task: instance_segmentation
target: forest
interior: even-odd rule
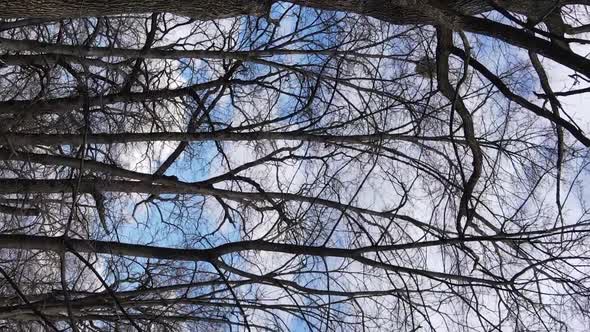
[[[0,0],[0,331],[118,332],[245,331],[447,331],[584,332],[590,327],[590,0],[221,0]]]

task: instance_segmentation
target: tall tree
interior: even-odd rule
[[[590,139],[581,104],[590,89],[590,61],[584,56],[589,20],[586,1],[502,1],[498,0],[334,1],[23,1],[0,1],[0,203],[0,325],[8,330],[33,331],[349,330],[454,331],[584,331],[588,324],[589,260],[587,190]]]

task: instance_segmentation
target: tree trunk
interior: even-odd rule
[[[243,15],[262,15],[267,13],[271,0],[227,0],[223,1],[203,0],[133,0],[129,1],[121,0],[95,0],[89,1],[67,0],[0,0],[0,17],[7,18],[60,18],[158,12],[168,12],[200,19],[212,19],[232,17]],[[338,1],[324,0],[291,0],[290,2],[309,7],[328,10],[343,11],[361,14],[399,23],[427,23],[432,20],[432,15],[434,11],[472,15],[483,13],[494,9],[489,0],[396,0],[392,1],[370,0],[342,0]],[[543,15],[557,4],[555,0],[524,0],[520,1],[506,0],[495,0],[498,5],[511,11],[532,16]],[[589,0],[561,0],[559,6],[571,4],[590,4]]]
[[[493,37],[513,45],[531,50],[566,66],[590,78],[590,61],[554,43],[548,42],[540,38],[535,38],[520,29],[477,17],[471,16],[493,10],[491,2],[487,0],[403,0],[387,1],[369,0],[365,1],[355,0],[328,1],[324,0],[291,0],[292,3],[313,8],[346,12],[363,15],[394,24],[431,24]],[[271,0],[232,0],[221,2],[208,0],[204,1],[185,0],[117,1],[101,0],[94,1],[52,0],[48,1],[32,0],[14,1],[0,0],[0,18],[32,17],[56,18],[90,16],[100,16],[130,13],[169,12],[203,20],[224,18],[245,15],[265,15],[269,13]],[[581,4],[590,4],[590,0],[563,0],[557,3],[552,0],[527,0],[519,1],[495,0],[496,5],[531,18],[545,19],[552,13],[560,14],[562,5]],[[552,24],[553,31],[560,30]]]
[[[233,17],[243,15],[259,15],[263,13],[266,1],[262,0],[226,0],[222,1],[206,0],[191,1],[183,0],[68,0],[25,0],[21,1],[7,0],[0,0],[0,17],[7,18],[55,18],[53,19],[94,16],[101,16],[158,12],[168,12],[203,20]]]

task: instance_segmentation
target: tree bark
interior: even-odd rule
[[[187,96],[193,91],[207,89],[223,85],[224,81],[220,79],[216,79],[208,82],[198,83],[190,86],[174,89],[168,89],[154,90],[143,92],[126,92],[116,93],[93,97],[90,97],[87,103],[90,107],[96,107],[104,105],[126,102],[130,103],[166,99],[172,99]],[[13,100],[0,102],[0,115],[16,114],[20,115],[31,114],[42,114],[46,113],[57,114],[66,113],[83,107],[85,102],[84,96],[76,95],[78,96],[48,99],[43,99],[33,102],[30,100]]]
[[[28,17],[58,18],[92,16],[101,16],[123,14],[157,12],[168,12],[180,15],[191,16],[198,19],[208,19],[223,18],[244,15],[255,15],[264,14],[272,0],[227,0],[223,1],[205,0],[133,0],[129,1],[121,0],[98,0],[88,1],[66,0],[1,0],[0,5],[0,17],[9,18]],[[291,0],[290,2],[305,6],[322,9],[353,12],[362,11],[367,15],[374,16],[388,15],[402,22],[413,23],[424,20],[430,11],[437,9],[441,11],[454,11],[469,15],[478,14],[492,10],[492,5],[486,0],[396,0],[392,1],[370,0],[344,0],[340,1],[320,0]],[[541,15],[557,3],[553,0],[496,0],[497,4],[515,12]],[[589,4],[588,0],[563,0],[558,3],[562,5],[577,4]]]
[[[279,192],[242,192],[216,188],[205,183],[189,183],[179,182],[179,186],[159,185],[136,181],[112,180],[91,180],[85,179],[80,181],[64,179],[54,180],[36,180],[0,178],[0,194],[47,193],[61,193],[75,190],[79,193],[91,194],[97,192],[109,192],[151,194],[157,195],[166,194],[187,194],[219,197],[239,202],[250,201],[267,202],[271,200],[279,200],[320,205],[338,210],[384,218],[394,218],[411,224],[428,231],[442,234],[442,232],[432,225],[420,221],[412,217],[389,211],[380,211],[349,205],[339,202],[321,198],[299,194]]]
[[[494,8],[488,0],[400,0],[392,1],[364,0],[333,1],[323,0],[293,0],[289,2],[307,7],[360,14],[395,24],[431,24],[493,37],[518,47],[526,48],[590,77],[590,61],[557,44],[533,37],[522,30],[486,19],[472,16],[490,11]],[[115,1],[101,0],[85,2],[65,0],[52,0],[48,1],[32,0],[16,1],[0,0],[1,17],[9,18],[22,17],[32,17],[55,18],[112,15],[130,13],[169,12],[205,20],[245,15],[261,15],[268,14],[270,1],[262,0],[253,1],[239,0],[225,1],[221,3],[209,0],[196,2],[187,0]],[[534,18],[555,12],[560,13],[562,5],[581,4],[590,4],[590,0],[564,0],[557,2],[549,0],[534,1],[530,0],[517,1],[495,0],[496,4],[504,8]]]
[[[333,248],[302,245],[284,244],[259,240],[234,242],[229,243],[208,249],[182,249],[115,242],[75,239],[65,239],[61,237],[55,237],[24,235],[0,235],[0,248],[9,249],[55,251],[53,252],[74,251],[80,253],[88,253],[127,256],[180,261],[204,261],[214,263],[221,256],[232,253],[251,250],[275,252],[322,257],[332,257],[349,258],[370,266],[398,272],[419,275],[429,278],[436,278],[494,285],[508,284],[508,280],[495,280],[491,278],[481,278],[400,266],[380,262],[363,256],[364,254],[402,249],[395,246],[377,246],[354,249]],[[446,245],[466,240],[457,238],[422,243],[426,246]],[[477,241],[488,240],[505,240],[506,236],[502,235],[497,237],[492,236],[485,239],[476,236]],[[408,247],[419,246],[423,244],[412,244]]]
[[[217,131],[213,132],[196,132],[192,133],[180,132],[127,133],[88,134],[85,138],[78,134],[41,134],[7,133],[0,137],[0,142],[5,140],[12,146],[43,145],[79,145],[84,143],[91,144],[118,144],[142,142],[156,142],[161,141],[172,142],[225,141],[245,142],[266,140],[275,141],[298,141],[322,143],[342,144],[344,143],[370,145],[378,144],[384,140],[414,142],[449,142],[448,137],[436,136],[416,136],[400,134],[379,133],[366,135],[345,135],[313,134],[295,131],[281,132],[268,132],[263,131],[249,132]],[[460,144],[466,144],[463,139],[459,138],[455,141]],[[3,151],[0,156],[4,156]]]
[[[27,0],[20,1],[7,0],[0,0],[0,18],[52,18],[52,19],[97,16],[159,12],[168,12],[184,16],[189,16],[203,20],[215,19],[247,15],[259,15],[264,12],[266,0],[226,0],[222,1],[208,0],[101,0]]]

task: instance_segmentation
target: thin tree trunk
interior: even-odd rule
[[[182,249],[115,242],[74,239],[65,239],[61,237],[54,237],[10,234],[12,235],[0,235],[0,248],[9,249],[55,251],[53,252],[74,251],[80,253],[89,253],[138,257],[182,261],[204,261],[213,263],[220,257],[228,254],[250,250],[276,252],[298,255],[305,255],[321,257],[332,257],[349,258],[370,266],[398,272],[424,276],[430,278],[437,278],[495,285],[508,284],[506,281],[466,276],[399,266],[380,262],[363,256],[364,254],[404,249],[395,245],[387,246],[377,246],[355,249],[330,248],[324,246],[318,247],[303,245],[284,244],[259,240],[234,242],[207,249]],[[427,242],[420,242],[417,246],[438,246],[461,242],[466,240],[457,238]],[[492,236],[484,239],[476,237],[477,241],[488,240],[505,240],[505,236],[503,235],[496,239]]]
[[[227,141],[245,142],[266,140],[277,141],[297,141],[338,144],[343,143],[355,144],[374,145],[384,140],[389,140],[413,142],[449,142],[449,138],[442,136],[419,136],[380,133],[365,135],[346,135],[312,134],[294,131],[288,132],[266,132],[262,131],[248,132],[214,131],[216,132],[196,132],[192,133],[182,132],[129,133],[119,133],[89,134],[84,136],[77,134],[43,134],[9,133],[0,136],[0,142],[5,141],[12,146],[47,145],[79,145],[84,143],[91,144],[119,144],[143,142],[156,142],[161,141],[172,142]],[[461,137],[455,141],[460,144],[466,143]]]
[[[189,95],[192,90],[200,90],[212,88],[224,84],[224,80],[217,79],[208,82],[200,83],[185,87],[176,89],[165,89],[142,92],[126,92],[103,95],[89,98],[88,103],[89,107],[94,107],[124,102],[140,102],[153,100],[172,99]],[[36,101],[26,100],[16,100],[0,102],[0,115],[5,114],[16,114],[20,115],[49,113],[54,114],[66,113],[81,108],[85,101],[83,96],[68,97],[40,100]]]
[[[408,216],[388,211],[378,211],[346,204],[326,199],[298,194],[279,192],[241,192],[216,188],[206,183],[182,183],[176,186],[152,184],[138,181],[114,180],[71,180],[67,179],[49,180],[34,180],[22,179],[0,178],[0,194],[45,193],[65,193],[76,189],[78,193],[89,194],[97,192],[109,192],[151,194],[157,195],[166,194],[184,194],[219,197],[239,202],[266,202],[274,200],[279,200],[320,205],[338,210],[351,212],[385,218],[394,218],[405,221],[430,233],[442,233],[435,227]]]

